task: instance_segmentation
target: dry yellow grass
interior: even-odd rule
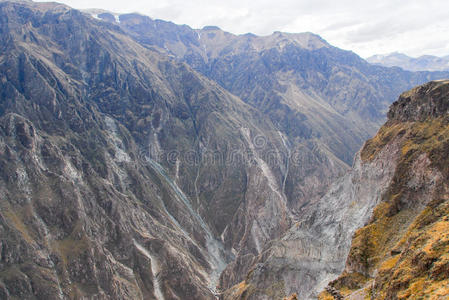
[[[365,266],[366,274],[375,274],[373,278],[367,280],[366,286],[375,283],[373,299],[449,299],[449,196],[447,192],[449,189],[447,179],[439,183],[439,191],[427,207],[415,206],[396,206],[401,200],[406,201],[413,192],[408,186],[409,174],[413,174],[411,167],[416,159],[423,153],[431,160],[431,168],[436,168],[442,173],[444,178],[449,179],[449,122],[443,117],[422,122],[410,123],[390,123],[380,129],[376,137],[367,142],[361,154],[363,160],[372,160],[384,146],[400,136],[404,137],[401,152],[401,156],[393,182],[384,201],[375,208],[370,224],[356,231],[348,260]],[[346,295],[352,291],[344,284],[353,281],[362,281],[351,274],[342,275],[333,285]],[[330,299],[325,292],[320,295],[320,299]]]
[[[334,298],[331,294],[326,291],[324,291],[318,295],[318,299],[321,300],[334,300]]]
[[[20,233],[23,239],[28,243],[32,244],[34,241],[33,235],[23,221],[27,214],[27,208],[19,207],[15,209],[12,208],[9,203],[5,202],[2,206],[0,213],[5,217],[9,225]]]
[[[400,123],[393,123],[384,126],[380,128],[377,134],[371,139],[366,142],[361,152],[361,157],[363,161],[369,161],[375,158],[375,157],[382,148],[392,140],[400,133],[402,133],[408,128],[410,124]]]

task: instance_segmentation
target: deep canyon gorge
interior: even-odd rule
[[[449,282],[448,244],[449,117],[449,72],[433,71],[414,72],[371,64],[352,52],[336,48],[316,34],[276,32],[269,36],[235,35],[213,26],[196,29],[136,14],[117,14],[96,10],[79,11],[63,4],[25,1],[0,1],[0,299],[282,299],[287,296],[301,299],[406,299],[420,294],[447,297]]]

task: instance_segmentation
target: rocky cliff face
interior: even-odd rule
[[[0,296],[6,299],[180,299],[213,299],[219,275],[236,254],[255,256],[266,242],[278,237],[290,227],[291,216],[283,189],[288,165],[288,140],[256,110],[183,64],[177,63],[165,55],[143,47],[131,39],[117,26],[96,20],[66,6],[53,3],[1,2],[0,7],[0,36],[2,50],[0,56]]]
[[[445,80],[440,81],[436,81],[430,84],[419,86],[407,92],[403,93],[395,103],[393,103],[388,114],[388,118],[390,122],[396,121],[405,122],[423,122],[429,119],[445,116],[449,110],[449,104],[447,100],[449,96],[449,91]]]
[[[244,281],[227,291],[224,299],[280,299],[294,293],[301,299],[314,299],[330,280],[334,279],[342,272],[350,247],[351,238],[356,229],[364,225],[369,219],[374,208],[391,182],[396,167],[395,162],[400,150],[396,143],[384,148],[375,159],[367,163],[363,162],[358,154],[351,172],[333,184],[325,196],[308,207],[301,217],[301,221],[297,223],[279,240],[272,243],[265,249],[252,266]]]
[[[202,30],[194,30],[187,26],[181,26],[135,14],[125,14],[118,17],[120,22],[114,22],[137,41],[147,47],[156,48],[171,55],[179,61],[185,62],[204,75],[239,97],[248,104],[259,111],[263,117],[269,120],[282,135],[285,142],[285,156],[292,156],[296,163],[291,163],[285,173],[284,190],[290,210],[294,212],[307,202],[320,198],[330,183],[349,168],[348,162],[366,137],[358,128],[350,124],[337,112],[315,95],[310,95],[293,84],[296,80],[294,76],[284,75],[281,80],[275,75],[276,70],[267,69],[268,64],[277,69],[281,64],[286,65],[290,58],[285,55],[281,58],[277,52],[272,55],[267,50],[279,48],[285,34],[279,33],[269,38],[264,39],[250,35],[244,38],[224,32],[216,27],[207,27]],[[308,47],[315,49],[330,47],[325,41],[312,34],[288,35],[295,42],[294,47]],[[96,17],[111,20],[109,15],[100,14]],[[345,128],[345,131],[338,131],[334,128]],[[262,59],[261,52],[268,52]]]
[[[398,156],[392,161],[396,165],[392,179],[366,226],[356,230],[344,271],[337,280],[333,281],[321,295],[320,299],[363,299],[367,297],[374,299],[399,299],[429,297],[433,299],[446,299],[449,295],[447,277],[449,273],[447,256],[449,252],[447,231],[449,210],[448,161],[449,100],[448,95],[449,81],[436,81],[418,87],[401,95],[398,101],[393,104],[389,113],[389,120],[381,129],[374,139],[367,142],[361,153],[362,160],[369,163],[378,159],[383,151],[395,144],[399,147]]]

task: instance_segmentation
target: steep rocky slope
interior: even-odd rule
[[[300,299],[315,299],[331,280],[337,279],[320,295],[320,299],[393,299],[431,295],[443,299],[448,296],[447,267],[447,257],[449,250],[447,246],[448,192],[448,141],[449,81],[435,81],[416,88],[403,94],[390,108],[389,119],[374,138],[368,141],[357,157],[351,172],[335,183],[324,197],[309,207],[301,217],[302,221],[293,226],[279,241],[275,241],[262,252],[244,280],[225,292],[224,299],[279,299],[294,294]]]
[[[355,232],[343,274],[328,287],[326,292],[322,293],[320,299],[367,299],[447,299],[449,295],[449,263],[448,259],[449,249],[448,221],[449,211],[449,81],[436,81],[418,87],[401,95],[400,99],[393,104],[388,115],[389,120],[380,130],[376,137],[367,142],[361,153],[362,160],[369,163],[379,158],[382,151],[394,144],[399,146],[397,157],[393,162],[396,166],[392,180],[382,198],[382,202],[377,205],[367,225]]]
[[[311,157],[314,164],[322,160],[313,153],[318,150],[331,160],[339,164],[351,165],[355,154],[366,139],[372,136],[384,121],[388,107],[404,90],[433,79],[447,78],[449,73],[422,72],[416,73],[370,65],[354,53],[333,47],[320,37],[311,33],[292,34],[276,32],[269,36],[237,35],[225,32],[214,26],[194,30],[187,26],[182,26],[136,14],[112,15],[105,13],[95,16],[117,24],[138,42],[149,47],[155,47],[172,55],[178,60],[185,62],[204,75],[213,80],[264,114],[290,141],[294,152],[312,152],[304,157]],[[315,200],[317,193],[310,193],[310,188],[302,179],[308,174],[300,169],[294,169],[287,175],[287,197],[292,208],[298,210],[304,203],[304,199]],[[300,163],[308,169],[311,165],[310,160],[301,157]],[[294,192],[290,186],[304,186],[299,192]],[[316,188],[320,184],[319,180],[314,182]]]
[[[314,93],[309,94],[293,84],[297,79],[286,74],[281,80],[273,74],[274,70],[266,70],[267,66],[278,67],[276,62],[265,61],[257,52],[270,49],[283,42],[279,38],[250,42],[240,37],[222,31],[215,27],[207,27],[203,30],[194,30],[187,26],[181,26],[135,14],[125,14],[117,17],[120,22],[113,21],[143,45],[163,51],[171,55],[179,61],[185,62],[204,75],[213,80],[261,112],[263,116],[270,120],[283,135],[286,142],[286,153],[294,154],[295,164],[291,164],[286,175],[285,191],[289,206],[293,210],[297,210],[308,201],[319,198],[331,182],[328,178],[334,179],[347,170],[353,155],[367,137],[364,131],[355,126]],[[323,164],[332,165],[329,172],[323,172],[323,168],[315,166]],[[95,16],[108,20],[112,20],[110,15],[103,13]],[[252,50],[253,44],[261,49]],[[298,42],[302,40],[302,35],[298,35]],[[258,56],[247,56],[254,53]],[[284,56],[283,60],[290,59]],[[345,130],[336,130],[341,127]],[[308,67],[313,68],[311,63]]]
[[[289,141],[261,113],[188,67],[154,50],[144,48],[130,38],[117,26],[96,20],[66,6],[52,3],[14,2],[0,2],[0,296],[7,299],[78,299],[84,297],[95,299],[212,299],[219,274],[235,255],[248,257],[256,256],[267,242],[278,237],[290,227],[291,217],[284,191],[288,162]],[[325,157],[320,162],[328,179],[335,176],[332,162]]]

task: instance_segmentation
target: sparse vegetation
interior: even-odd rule
[[[347,265],[349,273],[345,272],[331,285],[347,295],[355,292],[367,282],[374,285],[370,293],[372,299],[446,299],[449,295],[449,260],[449,206],[448,181],[449,149],[448,145],[449,135],[449,127],[446,115],[417,122],[406,122],[390,121],[380,129],[377,135],[366,143],[362,151],[362,158],[366,161],[372,160],[380,150],[389,143],[400,142],[401,146],[399,162],[391,185],[383,201],[375,209],[370,224],[360,229],[355,233]],[[425,188],[431,184],[435,186],[433,194],[420,196],[418,180],[422,180]],[[361,271],[367,278],[363,280],[354,276]],[[418,161],[423,159],[424,154],[430,161],[429,165]],[[443,175],[440,179],[431,174],[432,171]],[[425,204],[420,197],[427,197],[431,199]],[[323,293],[320,299],[326,299],[327,295]],[[423,171],[416,168],[428,168]],[[418,171],[421,177],[416,179]]]

